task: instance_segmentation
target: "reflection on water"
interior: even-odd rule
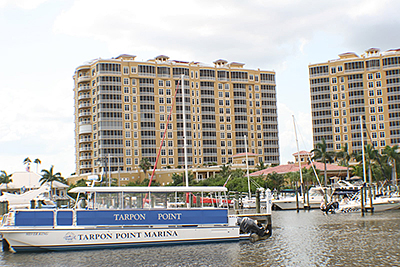
[[[270,239],[254,243],[246,242],[220,243],[191,245],[153,247],[107,250],[14,254],[7,252],[0,253],[0,266],[7,266],[334,266],[400,266],[400,247],[397,243],[400,239],[400,210],[396,211],[368,214],[363,217],[359,214],[341,214],[325,215],[315,209],[314,211],[276,211],[272,213],[273,227],[273,233]]]

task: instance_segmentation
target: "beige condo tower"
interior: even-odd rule
[[[245,152],[244,135],[248,140],[248,151],[257,155],[251,164],[261,161],[273,164],[279,164],[279,156],[275,72],[245,69],[244,64],[219,60],[215,61],[213,66],[200,63],[171,60],[166,56],[160,56],[144,62],[136,61],[134,56],[125,54],[111,59],[97,59],[78,67],[74,74],[76,175],[98,174],[103,171],[126,173],[140,172],[139,163],[142,158],[147,158],[154,166],[164,130],[168,127],[165,140],[160,153],[157,169],[175,168],[184,165],[182,99],[180,89],[173,106],[176,85],[184,74],[186,126],[188,143],[188,163],[190,168],[196,168],[209,164],[220,165],[232,162],[232,156]],[[172,108],[172,119],[167,127],[167,118]],[[197,175],[197,179],[205,178]]]
[[[371,144],[380,151],[387,145],[393,146],[400,143],[400,50],[396,49],[383,52],[376,48],[371,48],[360,56],[353,53],[340,53],[339,58],[323,63],[309,65],[309,75],[311,98],[313,137],[314,146],[325,138],[329,151],[339,151],[347,142],[350,152],[361,152],[362,144],[360,120],[360,115],[367,126],[364,130],[364,142]]]

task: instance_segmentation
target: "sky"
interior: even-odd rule
[[[354,52],[360,55],[369,48],[376,47],[384,51],[400,47],[400,15],[400,1],[394,0],[341,0],[331,1],[309,0],[197,0],[142,1],[130,0],[0,0],[0,169],[10,173],[24,170],[23,160],[28,156],[33,162],[37,157],[42,162],[39,167],[32,163],[31,170],[49,169],[51,165],[65,177],[75,172],[73,76],[76,67],[92,59],[116,57],[121,54],[134,54],[140,62],[162,55],[167,55],[173,60],[194,61],[210,64],[217,59],[245,63],[245,68],[276,71],[276,82],[281,165],[293,160],[292,153],[297,152],[292,116],[295,116],[300,150],[312,150],[311,109],[308,76],[308,65],[338,58],[339,53]]]

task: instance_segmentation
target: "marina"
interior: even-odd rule
[[[317,209],[309,211],[272,211],[273,227],[273,235],[268,239],[253,243],[249,241],[187,245],[154,247],[145,247],[99,250],[35,253],[20,253],[0,252],[0,266],[120,266],[125,265],[134,266],[396,266],[400,265],[400,249],[396,242],[400,237],[400,210],[369,214],[362,216],[358,213],[344,214],[332,214],[326,215]]]

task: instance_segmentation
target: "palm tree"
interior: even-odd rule
[[[341,147],[341,151],[339,151],[336,155],[335,159],[342,159],[342,161],[341,161],[347,168],[347,179],[349,179],[349,161],[351,160],[352,156],[353,155],[349,154],[348,145],[346,142],[345,145]]]
[[[6,186],[6,190],[8,189],[7,184],[8,186],[8,183],[12,182],[12,179],[10,179],[12,175],[11,173],[11,175],[7,175],[6,171],[2,170],[1,171],[0,180],[0,184],[5,184]]]
[[[41,160],[37,158],[34,160],[34,162],[37,166],[36,167],[36,174],[38,171],[38,165],[41,164]]]
[[[26,157],[23,162],[24,165],[27,165],[27,171],[30,171],[30,165],[31,161],[29,157]]]
[[[143,171],[145,175],[145,178],[147,178],[147,174],[146,176],[148,170],[150,169],[151,165],[151,164],[148,158],[142,158],[140,161],[139,166]]]
[[[268,168],[267,164],[266,166],[265,163],[262,161],[261,160],[257,166],[256,164],[256,167],[257,171],[258,171]]]
[[[397,165],[396,162],[400,162],[400,154],[396,151],[398,151],[399,147],[398,145],[393,145],[395,146],[391,147],[388,145],[384,148],[383,152],[388,158],[388,162],[389,164],[392,168],[392,181],[393,185],[396,185],[397,183],[397,173],[396,169]]]
[[[378,152],[371,144],[367,144],[364,148],[364,154],[366,166],[368,169],[369,184],[370,183],[372,183],[372,166],[377,158],[378,158]],[[363,159],[362,158],[362,153],[361,155],[360,153],[355,156],[356,160],[360,162],[362,164]]]
[[[331,163],[333,162],[334,152],[327,151],[327,146],[326,142],[324,138],[322,138],[322,143],[318,143],[316,144],[314,149],[310,151],[314,154],[312,159],[314,160],[318,160],[324,163],[324,185],[326,188],[327,184],[327,176],[326,165],[327,163]]]
[[[64,180],[60,172],[53,174],[53,168],[54,166],[52,165],[49,171],[44,169],[40,171],[44,174],[42,174],[42,178],[39,180],[40,184],[41,185],[42,185],[47,182],[48,183],[50,183],[50,198],[52,195],[52,186],[54,181],[63,182]]]

